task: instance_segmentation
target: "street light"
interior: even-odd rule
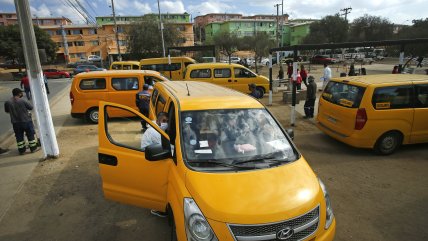
[[[162,45],[163,51],[163,57],[165,57],[165,45],[164,40],[163,29],[163,25],[160,11],[160,7],[159,0],[157,0],[158,7],[159,17],[160,26],[161,34]]]

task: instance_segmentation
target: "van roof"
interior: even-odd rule
[[[426,75],[403,74],[381,74],[379,75],[367,75],[347,77],[333,78],[332,79],[332,80],[339,81],[349,81],[349,83],[353,83],[362,85],[366,86],[371,85],[385,84],[392,83],[396,83],[414,81],[428,81],[428,76]]]
[[[139,61],[115,61],[111,64],[134,64],[139,65]]]
[[[163,57],[161,58],[153,58],[141,59],[140,62],[159,61],[166,61],[164,60],[168,61],[168,57]],[[182,60],[180,59],[188,60],[190,62],[196,62],[195,60],[189,57],[184,57],[185,56],[181,57],[170,57],[172,61],[173,60]]]
[[[170,81],[166,82],[161,82],[157,83],[161,88],[163,87],[173,94],[179,102],[181,110],[195,110],[218,109],[255,108],[264,108],[264,106],[258,101],[250,96],[234,90],[209,83],[193,81]],[[190,93],[190,96],[187,94]]]
[[[228,64],[230,63],[196,63],[198,64],[193,64],[188,66],[187,68],[189,69],[198,68],[202,68],[219,67],[231,67],[229,66],[236,67],[245,67],[239,64],[232,63]]]
[[[86,77],[84,78],[93,77],[97,77],[104,76],[102,77],[109,76],[122,76],[126,75],[145,74],[150,74],[159,75],[159,73],[155,71],[147,70],[108,70],[106,71],[97,71],[85,72],[77,74],[76,76],[81,77]]]

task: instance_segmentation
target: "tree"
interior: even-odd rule
[[[231,60],[231,55],[238,50],[239,41],[237,36],[236,33],[230,33],[226,31],[219,31],[213,38],[214,44],[219,47],[221,53],[227,56],[228,56],[229,62],[230,64]]]
[[[428,38],[428,18],[425,19],[421,19],[412,21],[413,25],[404,27],[398,32],[397,37],[400,39],[407,39],[424,38]],[[406,45],[406,52],[409,52],[413,54],[411,55],[418,56],[426,56],[428,53],[428,45],[426,44],[413,44],[411,45]]]
[[[371,16],[366,14],[362,17],[355,19],[351,25],[350,29],[349,40],[353,42],[360,41],[371,41],[384,40],[391,39],[393,35],[393,24],[387,19],[375,16]]]
[[[310,33],[304,38],[303,43],[307,44],[318,43],[338,43],[343,42],[347,40],[348,28],[348,22],[337,14],[333,16],[330,15],[325,17],[318,21],[311,23],[310,28]]]
[[[261,32],[255,32],[257,33],[253,36],[248,36],[244,37],[240,43],[239,49],[244,50],[250,50],[254,52],[255,68],[256,73],[258,73],[258,68],[257,63],[261,61],[262,56],[267,56],[269,53],[269,49],[275,46],[275,45],[274,41],[270,39],[268,33],[260,31]]]
[[[24,63],[24,59],[21,39],[19,25],[11,25],[7,26],[0,26],[0,55],[8,60],[12,60],[19,63]],[[37,26],[34,26],[34,30],[38,49],[43,49],[45,50],[48,62],[53,62],[56,57],[57,46],[55,42],[51,40],[50,35],[45,31],[41,29]]]
[[[128,38],[128,50],[132,59],[137,59],[155,57],[161,57],[163,52],[162,47],[162,42],[161,33],[159,27],[159,21],[151,16],[144,16],[142,20],[137,22],[132,23],[125,31],[126,31]],[[177,46],[181,43],[185,42],[185,39],[177,28],[177,25],[170,23],[166,22],[164,25],[164,38],[165,48]]]

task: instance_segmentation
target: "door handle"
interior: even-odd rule
[[[233,81],[229,79],[228,82],[232,82]]]
[[[101,153],[98,153],[99,163],[102,164],[114,166],[117,166],[117,157],[114,156]]]

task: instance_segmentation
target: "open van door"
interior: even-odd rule
[[[143,136],[141,132],[141,120],[144,120],[161,135],[163,140],[169,140],[169,137],[154,123],[135,110],[130,107],[118,104],[106,102],[100,102],[99,109],[99,146],[98,150],[100,174],[102,178],[102,184],[105,198],[124,203],[156,210],[164,211],[167,204],[167,188],[168,172],[170,167],[173,163],[172,159],[168,158],[162,160],[150,161],[146,159],[145,153],[141,147],[141,143]],[[118,109],[128,112],[131,117],[121,118],[113,118],[109,117],[109,113],[117,111]]]

